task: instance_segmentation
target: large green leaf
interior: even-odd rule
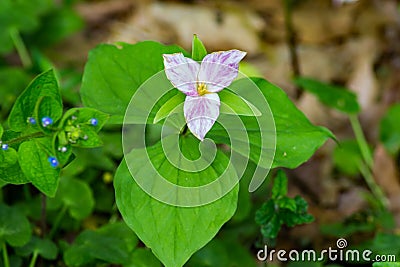
[[[338,86],[324,83],[310,78],[300,77],[295,79],[295,83],[302,88],[313,94],[324,104],[328,106],[336,109],[342,112],[349,114],[355,114],[360,111],[360,107],[358,103],[356,94],[343,87]]]
[[[238,186],[221,198],[211,203],[202,206],[190,207],[180,207],[163,203],[146,193],[136,182],[141,178],[150,181],[153,176],[152,169],[173,184],[190,188],[211,183],[224,173],[232,179],[237,181],[236,172],[229,167],[229,160],[224,154],[218,151],[211,165],[201,171],[193,172],[181,170],[185,167],[184,159],[178,160],[177,168],[172,165],[163,153],[163,148],[161,142],[153,146],[146,149],[135,149],[130,152],[117,170],[114,181],[117,205],[125,221],[145,244],[152,249],[155,255],[168,267],[182,266],[194,252],[201,248],[213,238],[224,223],[232,217],[236,209],[238,193]],[[190,135],[180,138],[180,150],[188,160],[197,160],[200,154],[198,150],[199,141]],[[182,194],[178,191],[165,188],[164,195],[173,195],[173,198],[196,199],[202,197],[197,194]],[[160,189],[160,184],[152,182],[153,193]],[[127,163],[128,163],[135,178],[130,173]],[[221,191],[221,184],[216,190]],[[203,162],[198,162],[199,167]]]
[[[395,154],[400,151],[400,125],[399,121],[400,115],[400,104],[396,104],[389,109],[382,119],[380,123],[380,139],[382,143],[383,143],[385,147],[390,153]]]
[[[35,117],[39,124],[42,117],[38,118],[37,116],[44,115],[42,112],[46,110],[51,113],[45,115],[51,117],[54,122],[60,118],[62,113],[62,101],[56,78],[52,69],[43,73],[36,77],[31,83],[17,99],[11,111],[8,121],[11,129],[18,132],[23,131],[27,125],[27,117]],[[46,100],[42,109],[39,101],[44,101],[43,97],[50,100]],[[35,107],[38,105],[37,109],[35,113]]]
[[[4,204],[0,204],[0,243],[6,242],[12,246],[22,246],[27,243],[30,239],[31,234],[31,230],[29,222],[25,216],[16,208],[7,206]]]
[[[290,100],[284,91],[276,86],[261,78],[251,78],[255,85],[261,91],[262,95],[268,103],[270,111],[254,102],[253,104],[263,113],[261,119],[271,111],[276,129],[260,126],[258,117],[250,117],[240,116],[245,128],[238,131],[246,131],[249,137],[250,153],[249,158],[257,164],[266,168],[270,167],[268,158],[273,158],[272,168],[280,167],[295,168],[309,159],[319,147],[323,145],[327,139],[335,137],[330,131],[323,127],[313,125],[297,107]],[[230,143],[228,134],[230,125],[228,123],[226,131],[218,125],[215,125],[208,135],[218,143]],[[247,96],[250,89],[254,91],[254,88],[248,88],[250,84],[243,79],[239,79],[233,83],[229,88],[238,88],[234,91],[239,95]],[[276,143],[275,154],[273,148],[275,135],[276,133]],[[246,156],[248,156],[240,150],[236,151]],[[267,123],[266,126],[271,128],[271,123]],[[264,155],[260,160],[260,152]],[[232,147],[233,151],[238,147]],[[224,118],[221,113],[220,118]],[[268,141],[266,144],[264,140]]]
[[[41,138],[37,139],[33,139],[25,142],[20,145],[18,151],[19,161],[22,171],[29,181],[34,185],[41,191],[48,196],[53,197],[56,192],[58,184],[60,169],[57,167],[52,167],[49,161],[49,157],[53,156],[51,150],[52,144],[52,140],[49,138]]]
[[[92,107],[100,110],[106,113],[113,115],[110,122],[121,122],[129,102],[136,90],[140,86],[149,78],[163,69],[163,54],[170,54],[180,52],[187,53],[178,46],[165,46],[156,42],[146,41],[132,45],[124,43],[120,43],[116,45],[103,44],[98,46],[90,52],[88,61],[85,67],[82,84],[81,93],[83,103],[88,107]]]

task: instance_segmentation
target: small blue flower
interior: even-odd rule
[[[52,124],[53,123],[53,119],[49,117],[43,117],[41,121],[42,121],[42,126],[45,127],[46,127]]]
[[[2,149],[3,150],[8,150],[9,146],[8,144],[3,144],[1,145]]]
[[[92,118],[91,120],[90,118],[90,124],[94,126],[97,126],[98,124],[98,120],[96,118]]]
[[[32,117],[28,117],[28,122],[33,125],[37,124],[36,123],[36,120]]]
[[[52,156],[48,157],[48,160],[50,164],[53,168],[56,168],[57,167],[59,163],[57,159],[58,158],[56,158]]]

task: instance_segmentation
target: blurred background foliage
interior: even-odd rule
[[[167,44],[175,43],[190,51],[193,32],[199,36],[210,51],[238,48],[247,51],[246,63],[241,66],[242,71],[251,76],[263,76],[284,89],[296,104],[314,124],[326,126],[337,136],[339,145],[331,140],[313,156],[311,160],[295,170],[286,171],[288,178],[287,195],[292,198],[299,195],[307,200],[310,212],[315,219],[313,223],[292,228],[283,225],[277,236],[263,235],[255,219],[257,211],[271,199],[272,179],[252,195],[245,191],[249,182],[246,175],[242,181],[237,212],[213,241],[191,258],[186,266],[265,266],[256,260],[256,252],[265,244],[286,249],[313,248],[319,250],[334,245],[338,237],[346,237],[351,246],[370,249],[377,253],[395,254],[400,260],[400,155],[400,27],[399,4],[396,0],[361,0],[357,1],[301,0],[292,1],[272,0],[164,1],[136,0],[0,0],[0,121],[5,121],[16,98],[35,75],[55,66],[60,83],[65,108],[82,106],[79,91],[83,69],[89,51],[99,43],[122,41],[131,43],[151,39]],[[37,256],[39,266],[162,266],[152,254],[122,222],[114,201],[113,176],[122,155],[120,126],[108,125],[101,133],[104,147],[88,150],[76,150],[76,159],[63,170],[58,192],[55,198],[48,200],[44,209],[40,193],[28,184],[22,186],[6,185],[2,188],[0,211],[1,244],[9,244],[10,266],[26,266]],[[294,76],[310,77],[323,82],[320,89],[334,85],[353,93],[359,104],[357,111],[373,162],[370,172],[374,180],[387,198],[387,209],[382,210],[369,191],[360,163],[363,159],[348,117],[340,108],[324,105],[323,97],[305,85],[293,80]],[[336,265],[330,263],[307,263],[308,266],[349,266],[349,262]],[[31,238],[32,231],[37,237],[46,235],[49,239]],[[287,266],[307,266],[301,263],[291,263]],[[278,261],[267,266],[284,266]],[[148,129],[156,134],[159,129]],[[360,266],[364,263],[351,263]]]

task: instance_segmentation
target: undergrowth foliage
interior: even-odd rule
[[[176,45],[169,46],[150,41],[133,44],[101,44],[91,51],[85,67],[80,94],[84,107],[65,108],[55,70],[46,70],[35,78],[18,97],[10,108],[7,121],[0,124],[0,182],[5,189],[8,184],[17,185],[25,200],[0,205],[0,246],[3,251],[3,266],[34,266],[39,256],[47,263],[55,264],[60,258],[68,266],[93,266],[98,263],[119,264],[123,266],[183,266],[187,261],[190,266],[208,266],[205,262],[213,262],[219,266],[255,266],[254,256],[238,242],[233,230],[230,240],[221,228],[226,222],[231,229],[242,224],[260,225],[255,232],[269,241],[279,239],[279,231],[283,225],[289,227],[312,222],[315,218],[307,212],[308,203],[300,195],[292,198],[287,195],[287,178],[282,168],[295,168],[305,162],[330,138],[335,139],[334,135],[324,127],[313,125],[291,101],[283,90],[260,77],[248,78],[269,105],[268,111],[246,100],[246,90],[254,90],[245,86],[241,79],[233,81],[232,88],[239,87],[243,91],[223,90],[220,95],[222,116],[237,116],[244,127],[242,131],[248,135],[249,154],[233,146],[227,129],[216,123],[205,136],[217,144],[215,157],[211,165],[198,172],[188,172],[169,162],[164,150],[160,130],[170,115],[176,113],[183,118],[182,111],[174,109],[185,101],[180,91],[172,89],[155,103],[148,118],[144,118],[146,146],[123,151],[121,144],[121,128],[130,100],[150,77],[164,71],[163,54],[180,53],[199,62],[208,54],[205,47],[195,35],[191,54]],[[139,185],[135,176],[151,175],[150,169],[159,173],[172,184],[193,187],[213,182],[225,172],[238,183],[219,199],[203,205],[181,206],[164,203],[154,198]],[[353,116],[360,110],[355,96],[335,87],[331,87],[304,77],[295,82],[317,96],[322,102]],[[271,193],[265,182],[260,189],[264,203],[259,207],[252,207],[248,190],[257,168],[277,169]],[[340,169],[353,174],[369,164],[369,151],[359,135],[357,142],[342,147],[353,152],[339,151],[334,153],[357,153],[361,155],[357,162],[343,162],[337,156],[335,162]],[[257,119],[269,111],[274,122],[274,149],[269,167],[262,157],[262,136],[272,130],[260,128]],[[398,108],[392,108],[382,122],[381,136],[391,153],[398,153],[399,138],[391,134],[399,130],[394,118],[398,113]],[[187,131],[178,131],[179,149],[188,160],[197,160],[201,155],[202,142]],[[379,207],[385,209],[385,198],[374,184],[369,184]],[[230,155],[236,153],[243,158],[243,166],[230,166]],[[107,193],[107,185],[114,180],[115,195]],[[141,163],[132,171],[128,165],[132,161]],[[93,222],[100,214],[105,214],[107,219]],[[218,232],[227,239],[215,238]],[[222,257],[216,262],[213,258],[216,254]],[[244,169],[240,176],[235,170]],[[96,169],[101,170],[102,182]],[[229,254],[228,248],[238,253]],[[151,159],[146,163],[145,154]],[[72,243],[70,234],[74,233]]]

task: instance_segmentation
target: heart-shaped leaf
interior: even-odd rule
[[[25,216],[16,208],[8,206],[4,204],[0,204],[0,242],[6,242],[12,246],[18,247],[23,245],[27,243],[30,239],[31,234],[31,230],[29,222]]]
[[[116,122],[121,123],[129,102],[136,90],[140,86],[149,78],[160,71],[164,69],[163,60],[162,55],[180,52],[187,54],[184,50],[177,46],[165,46],[159,43],[150,41],[146,41],[133,45],[121,43],[115,45],[103,44],[98,46],[90,52],[88,61],[85,67],[81,90],[81,94],[83,102],[87,107],[92,107],[112,115],[110,119],[110,123]]]
[[[135,165],[134,176],[148,179],[153,175],[151,171],[154,166],[156,172],[161,175],[171,183],[187,187],[194,187],[210,183],[226,172],[228,176],[237,180],[236,173],[233,169],[225,169],[229,164],[229,159],[222,153],[218,151],[212,164],[202,171],[194,172],[183,171],[184,164],[180,161],[182,165],[175,166],[168,162],[163,152],[163,147],[160,142],[153,146],[146,149],[134,149],[126,157],[117,170],[114,181],[117,205],[125,221],[145,244],[152,249],[154,254],[168,267],[175,267],[182,266],[194,252],[198,250],[210,241],[216,234],[224,223],[232,217],[236,209],[238,193],[238,185],[223,197],[211,203],[202,206],[190,207],[180,207],[163,203],[146,193],[138,184],[129,171],[127,163]],[[198,140],[189,135],[181,138],[180,147],[183,154],[190,160],[196,160],[199,156],[199,151],[195,149],[199,144]],[[175,196],[187,199],[198,199],[200,195],[181,195],[177,192]],[[174,194],[174,191],[165,191],[164,194]],[[147,152],[151,162],[147,161]],[[217,190],[222,190],[219,185]],[[154,188],[160,187],[154,184]]]

